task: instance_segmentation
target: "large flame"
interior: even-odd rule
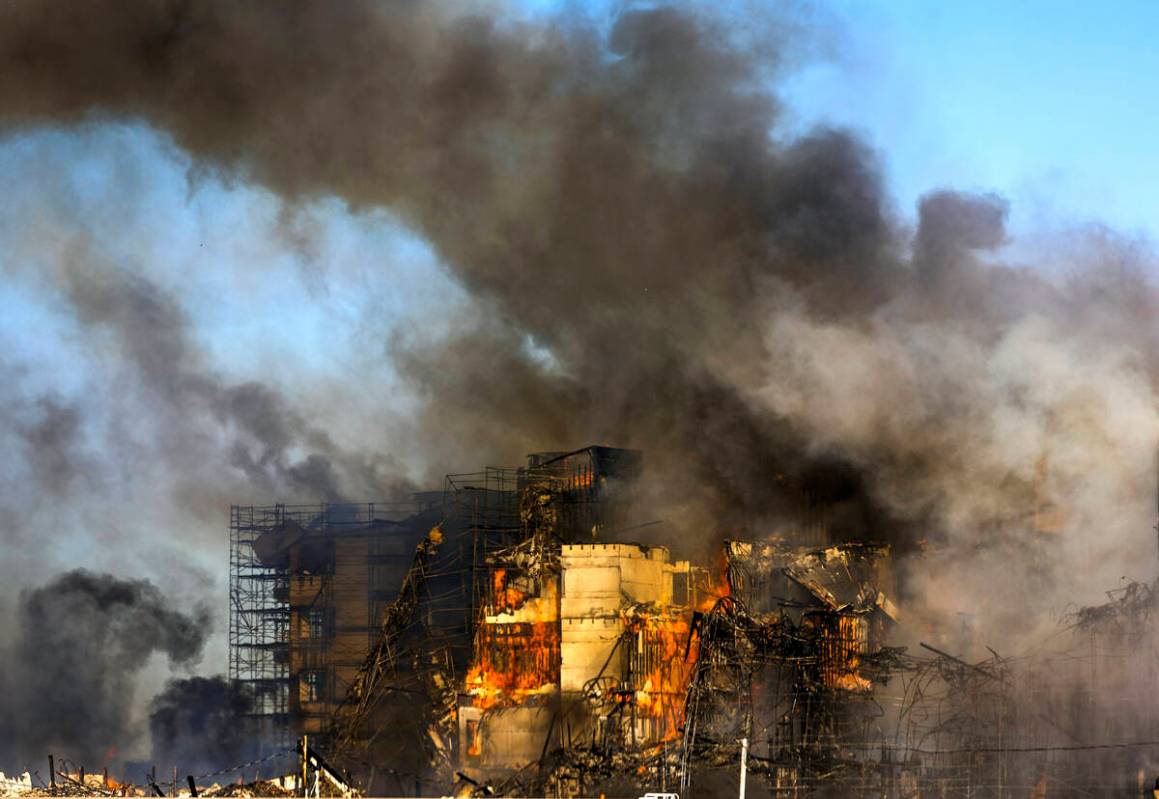
[[[638,714],[658,720],[655,737],[659,740],[668,740],[679,736],[683,727],[685,698],[693,673],[698,653],[698,642],[692,635],[689,615],[681,611],[635,612],[625,617],[625,628],[630,636],[630,645],[636,649],[632,662],[642,667],[641,673],[632,675],[635,690],[631,697],[636,705]]]
[[[490,605],[489,609],[492,615],[500,613],[511,612],[521,607],[527,599],[527,593],[509,584],[507,569],[496,569],[492,575]]]
[[[550,693],[558,683],[560,671],[559,609],[557,579],[547,577],[541,581],[538,595],[533,597],[509,584],[506,570],[497,570],[492,577],[492,598],[475,636],[474,659],[465,683],[474,706],[483,710],[516,705],[532,696]]]
[[[693,619],[713,611],[723,599],[733,594],[728,561],[723,555],[716,570],[700,573],[687,608],[657,603],[640,604],[621,610],[623,668],[610,697],[623,708],[633,742],[648,746],[678,739],[683,733],[686,698],[700,652],[700,641]],[[514,570],[497,569],[490,575],[488,600],[481,613],[474,641],[474,655],[465,686],[473,707],[483,711],[515,707],[559,691],[561,666],[560,583],[559,575],[531,576]],[[861,674],[861,660],[868,644],[868,618],[857,613],[807,613],[803,623],[818,635],[819,645],[816,662],[808,667],[815,680],[830,690],[866,692],[872,689],[871,681]],[[467,756],[483,756],[482,719],[467,722],[465,746]]]
[[[696,603],[696,609],[702,613],[709,613],[719,600],[725,597],[731,596],[733,592],[727,553],[722,549],[718,554],[715,572],[708,575],[707,583],[700,587],[700,594]]]

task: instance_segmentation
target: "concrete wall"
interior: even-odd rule
[[[557,736],[556,722],[558,703],[552,696],[544,701],[510,708],[493,709],[485,713],[469,705],[460,707],[459,713],[460,757],[461,765],[472,775],[485,777],[498,771],[517,768],[539,759],[546,745],[549,750],[557,746],[555,739],[548,744],[548,736]]]
[[[560,559],[564,578],[564,601],[568,603],[562,616],[597,615],[618,611],[623,605],[638,602],[658,602],[667,604],[672,601],[672,575],[677,567],[668,561],[669,553],[665,547],[647,547],[631,544],[574,544],[562,546]]]
[[[623,623],[618,614],[613,617],[592,617],[564,618],[561,622],[561,660],[560,687],[563,692],[582,692],[586,683],[597,676],[605,665],[604,676],[619,679],[622,673],[620,658],[610,656],[623,631]]]
[[[613,651],[624,629],[621,608],[635,602],[669,602],[672,595],[672,566],[667,563],[667,550],[658,547],[648,550],[632,544],[576,544],[562,546],[560,561],[562,571],[561,619],[561,690],[566,693],[582,691],[588,681],[596,678],[604,666],[604,677],[621,677],[620,657],[613,657]]]
[[[672,604],[674,573],[688,574],[688,563],[670,564],[668,551],[662,547],[643,547],[635,544],[587,543],[562,546],[560,555],[561,575],[559,598],[560,652],[559,693],[512,708],[495,708],[484,713],[465,698],[459,712],[461,765],[477,776],[522,766],[539,758],[548,735],[563,736],[576,743],[589,742],[601,723],[582,693],[590,681],[603,674],[603,688],[618,686],[630,653],[615,648],[625,630],[624,609],[638,603]],[[637,719],[636,740],[654,739],[663,733],[661,720]],[[553,729],[553,720],[562,705],[569,707],[563,729]],[[477,729],[478,752],[471,751]],[[537,609],[536,617],[543,618],[543,609]]]

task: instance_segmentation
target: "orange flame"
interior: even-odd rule
[[[508,586],[506,571],[498,570],[492,578],[492,601],[476,633],[473,663],[467,674],[466,687],[474,706],[484,710],[515,705],[532,696],[551,692],[558,683],[560,671],[559,607],[556,581],[550,578],[542,582],[539,596],[531,596]]]
[[[589,488],[595,484],[595,474],[593,470],[588,469],[584,469],[573,475],[571,479],[571,485],[572,489]]]
[[[732,587],[729,575],[729,561],[726,553],[722,550],[718,555],[715,574],[710,575],[710,582],[706,585],[701,586],[702,595],[697,599],[696,608],[699,612],[708,613],[720,599],[732,595]]]
[[[490,575],[490,596],[476,632],[472,665],[468,670],[465,688],[474,707],[484,711],[516,706],[532,698],[548,694],[558,689],[560,675],[559,578],[543,578],[536,589],[512,578],[512,572],[499,568]],[[615,696],[617,702],[634,706],[633,718],[643,720],[645,738],[656,743],[680,737],[684,721],[684,704],[699,652],[699,638],[692,633],[690,608],[638,608],[624,613],[623,619],[630,669]],[[722,556],[717,573],[699,581],[696,609],[707,613],[722,597],[732,595],[726,559]],[[476,726],[467,728],[467,755],[478,756],[482,753],[481,730]]]
[[[482,739],[479,722],[476,720],[471,720],[467,722],[467,732],[470,742],[467,752],[471,757],[479,757],[482,753]]]
[[[811,627],[819,628],[821,635],[820,680],[827,688],[850,691],[868,691],[872,689],[872,682],[860,673],[861,659],[868,632],[868,620],[862,616],[849,614],[825,615],[807,617],[806,621]]]
[[[527,594],[517,588],[508,585],[507,569],[496,569],[492,575],[492,582],[491,605],[493,612],[500,613],[517,609],[527,600]]]
[[[641,613],[637,612],[625,618],[626,630],[635,634],[633,666],[641,671],[633,676],[636,691],[633,696],[638,712],[657,721],[656,729],[658,740],[668,740],[678,737],[683,725],[685,696],[692,677],[698,653],[698,640],[691,636],[690,620],[684,613]]]

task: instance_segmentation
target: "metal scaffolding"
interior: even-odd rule
[[[304,505],[231,506],[230,519],[229,677],[243,688],[250,699],[249,721],[261,748],[268,751],[289,746],[294,736],[292,692],[296,675],[292,673],[291,642],[291,569],[288,563],[261,560],[258,539],[292,527],[328,538],[339,537],[376,523],[401,519],[424,508],[423,499],[402,503],[324,503]],[[331,593],[334,574],[313,575],[320,585],[317,595],[324,601]],[[367,590],[368,615],[373,616],[385,599]],[[309,664],[325,654],[307,651],[299,640],[299,655]],[[365,650],[370,650],[373,628],[367,625]],[[360,663],[364,650],[358,654]]]
[[[287,516],[295,513],[293,506],[276,505],[267,507],[231,506],[230,523],[229,677],[244,687],[251,699],[250,712],[260,739],[271,747],[288,745],[288,707],[289,695],[288,630],[290,610],[288,603],[288,575],[285,571],[265,566],[256,555],[253,544],[261,535],[281,525]]]
[[[496,557],[516,546],[538,537],[541,543],[557,550],[560,543],[600,540],[605,534],[630,525],[627,512],[643,457],[637,451],[595,446],[569,452],[530,454],[527,465],[519,468],[487,467],[484,471],[446,475],[443,499],[444,517],[448,530],[462,530],[471,550],[469,563],[472,585],[468,624],[472,638],[480,608],[488,601],[493,583]]]
[[[450,526],[463,531],[463,539],[470,548],[469,568],[471,587],[466,619],[469,640],[473,639],[479,608],[487,595],[490,578],[487,565],[488,557],[521,541],[517,489],[520,473],[515,469],[489,467],[480,472],[446,475],[444,496],[444,516]]]

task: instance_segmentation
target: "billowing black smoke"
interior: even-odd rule
[[[247,762],[256,754],[256,739],[243,717],[251,708],[251,699],[238,685],[220,677],[193,677],[169,681],[163,691],[151,701],[149,727],[152,744],[152,762],[167,773],[174,766],[196,775],[212,773]]]
[[[1000,198],[943,190],[923,199],[912,232],[893,213],[874,153],[851,132],[821,128],[789,136],[771,86],[790,63],[786,42],[801,31],[775,15],[747,20],[743,32],[694,5],[627,7],[607,33],[571,17],[544,23],[516,23],[486,6],[440,3],[135,0],[44,0],[0,4],[0,124],[11,129],[141,119],[168,134],[203,169],[268,187],[291,203],[336,196],[355,208],[387,208],[432,246],[470,298],[470,308],[434,331],[416,329],[389,341],[389,356],[419,403],[411,432],[434,464],[515,463],[528,451],[605,443],[647,450],[650,496],[684,541],[714,541],[720,534],[787,532],[788,507],[805,495],[824,505],[836,536],[881,538],[927,552],[909,580],[912,618],[971,616],[996,645],[1022,636],[1052,608],[1092,596],[1151,558],[1152,454],[1159,435],[1155,401],[1159,348],[1150,254],[1112,235],[1090,236],[1052,271],[1001,262],[1008,208]],[[344,452],[271,389],[223,381],[184,335],[184,319],[153,288],[80,248],[68,249],[50,279],[83,326],[108,333],[160,409],[162,462],[184,464],[182,498],[218,500],[232,483],[189,463],[217,463],[222,439],[246,490],[360,491],[389,481],[392,462]]]
[[[756,80],[781,54],[744,46],[709,18],[668,8],[624,14],[605,43],[584,26],[514,27],[450,4],[275,4],[148,2],[91,6],[92,25],[69,14],[63,23],[50,3],[6,8],[0,52],[11,121],[81,120],[93,113],[145,118],[171,130],[181,144],[212,165],[261,181],[292,197],[336,193],[354,204],[389,205],[432,242],[490,312],[451,340],[398,342],[396,360],[428,399],[424,412],[443,433],[436,448],[470,439],[477,462],[480,448],[512,461],[530,449],[603,441],[648,447],[652,464],[682,463],[659,480],[713,531],[777,511],[783,499],[772,476],[802,477],[809,469],[808,441],[782,417],[752,404],[732,373],[741,363],[748,379],[765,377],[767,354],[758,336],[772,291],[799,290],[818,311],[831,316],[866,312],[890,297],[904,273],[896,259],[877,166],[860,142],[839,131],[820,131],[782,148],[769,146],[777,105]],[[530,336],[563,366],[554,372],[530,361],[521,342]],[[775,42],[780,32],[768,21],[760,21]],[[863,506],[854,520],[880,510]]]
[[[602,441],[647,449],[656,503],[706,541],[725,531],[772,529],[794,496],[815,496],[839,509],[832,523],[838,536],[874,535],[906,544],[955,539],[970,553],[1005,546],[1038,502],[1065,495],[1077,530],[1102,505],[1137,505],[1141,456],[1154,438],[1155,326],[1115,322],[1116,307],[1128,298],[1149,319],[1156,295],[1134,263],[1119,264],[1119,278],[1091,292],[1090,263],[1073,263],[1069,284],[987,258],[1007,237],[1001,199],[943,191],[924,199],[912,240],[893,217],[874,155],[849,132],[823,129],[777,139],[780,113],[769,83],[785,65],[787,26],[775,16],[751,22],[761,34],[747,37],[692,6],[627,10],[605,37],[579,21],[519,24],[456,4],[305,3],[150,0],[73,5],[47,0],[4,5],[0,18],[0,81],[7,124],[74,123],[98,117],[142,118],[166,130],[201,163],[301,200],[334,194],[357,206],[387,206],[430,241],[475,301],[476,310],[443,336],[412,335],[392,341],[391,356],[422,402],[416,423],[436,462],[516,461],[525,451]],[[1072,492],[1084,473],[1111,468],[1118,477]],[[142,364],[182,362],[142,354]],[[1080,454],[1074,440],[1102,442]],[[1018,603],[1044,594],[1036,584]]]
[[[21,768],[39,769],[47,752],[93,769],[105,766],[135,743],[140,731],[131,716],[136,679],[152,655],[164,654],[172,665],[195,666],[210,631],[208,612],[203,608],[184,609],[174,606],[153,583],[142,580],[126,580],[78,569],[61,575],[45,585],[21,594],[16,635],[4,657],[4,692],[0,700],[0,758]]]

